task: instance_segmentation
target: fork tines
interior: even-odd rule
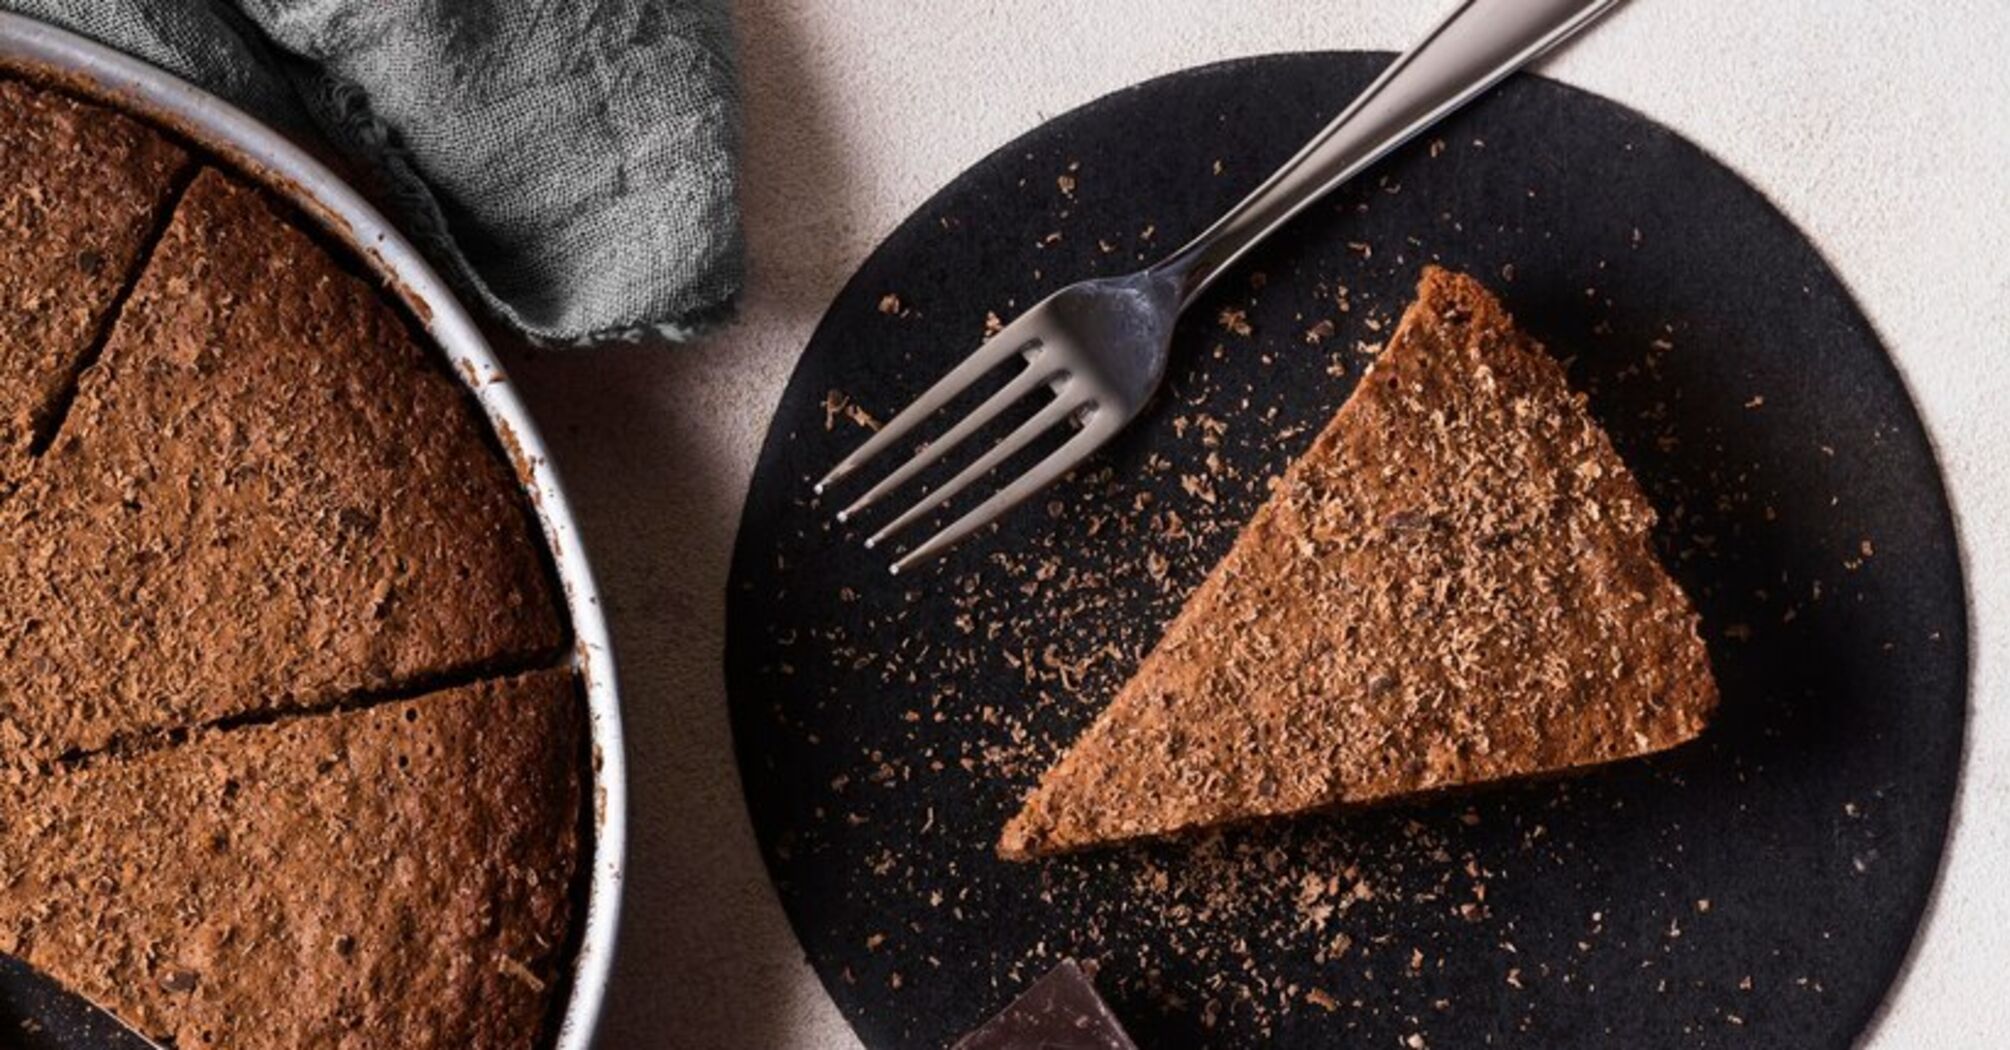
[[[895,561],[890,568],[895,575],[957,543],[1068,471],[1100,444],[1113,428],[1098,425],[1098,401],[1086,376],[1073,369],[1062,347],[1029,330],[1022,317],[992,337],[845,458],[814,486],[820,495],[897,442],[1015,354],[1023,355],[1027,366],[972,411],[836,514],[845,523],[943,458],[979,430],[1044,386],[1051,388],[1055,398],[940,487],[929,492],[865,540],[866,548],[875,548],[935,510],[1060,423],[1072,419],[1083,424],[1082,430],[997,492]]]

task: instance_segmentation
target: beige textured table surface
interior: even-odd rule
[[[727,560],[756,451],[784,383],[822,310],[863,256],[926,196],[998,145],[1055,114],[1146,77],[1225,58],[1273,51],[1403,47],[1440,15],[1448,0],[927,0],[739,0],[749,114],[745,197],[754,269],[742,323],[699,346],[510,355],[572,494],[612,616],[628,719],[633,805],[625,928],[602,1044],[606,1047],[844,1048],[857,1045],[801,957],[757,856],[732,760],[720,662]],[[1963,531],[1975,636],[1969,753],[1953,841],[1926,931],[1871,1043],[1884,1048],[2010,1046],[2010,885],[2010,708],[2010,324],[2010,59],[2010,5],[1996,0],[1903,3],[1899,0],[1633,0],[1544,71],[1637,108],[1699,143],[1769,194],[1822,248],[1893,350],[1939,448]]]

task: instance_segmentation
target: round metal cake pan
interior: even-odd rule
[[[264,185],[314,218],[331,235],[350,246],[388,289],[400,296],[478,402],[512,457],[548,543],[567,602],[575,640],[574,665],[584,686],[590,716],[592,836],[584,915],[556,1039],[556,1050],[584,1050],[590,1045],[602,1007],[615,945],[625,845],[625,769],[614,659],[597,589],[569,506],[539,434],[475,321],[442,278],[384,216],[336,173],[287,137],[205,90],[124,54],[34,19],[0,12],[0,70],[47,82],[147,119],[213,153],[229,168]]]

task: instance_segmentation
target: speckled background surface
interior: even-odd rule
[[[721,664],[727,564],[746,484],[782,387],[826,305],[872,247],[934,190],[995,147],[1057,113],[1152,75],[1233,56],[1311,48],[1401,48],[1436,17],[1434,6],[1382,1],[1313,6],[1275,0],[1225,6],[1201,0],[1114,0],[1094,5],[948,0],[927,5],[747,0],[739,6],[750,112],[746,198],[754,269],[744,323],[701,346],[669,351],[639,346],[580,356],[513,354],[513,372],[545,428],[594,552],[622,654],[637,811],[623,949],[606,1028],[607,1046],[844,1047],[852,1037],[806,965],[776,903],[744,813],[727,725]],[[2010,219],[2001,192],[2010,163],[2010,77],[1994,52],[2010,34],[2010,9],[1976,0],[1909,14],[1870,0],[1734,5],[1635,0],[1545,71],[1643,111],[1721,158],[1770,197],[1816,244],[1868,314],[1915,396],[1945,467],[1973,587],[1974,711],[1951,849],[1927,927],[1872,1045],[1934,1048],[1984,1045],[2010,1025],[2010,1002],[1995,992],[2009,955],[2010,901],[1994,877],[2010,854],[2010,714],[1990,701],[2006,689],[2010,560],[2002,523],[2010,512],[2009,443],[1997,408],[2010,400],[2001,333],[2010,329]]]

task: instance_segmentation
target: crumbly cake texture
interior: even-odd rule
[[[582,711],[570,672],[550,669],[353,712],[287,718],[271,724],[196,734],[183,746],[97,757],[63,773],[0,785],[0,946],[179,1050],[321,1047],[528,1048],[549,1036],[580,841]]]
[[[1116,699],[1039,783],[1001,835],[999,853],[1014,859],[1580,767],[1662,750],[1698,735],[1718,701],[1694,608],[1652,551],[1653,508],[1553,358],[1515,327],[1496,299],[1472,278],[1431,267],[1384,353],[1310,449],[1291,465],[1223,560],[1195,591]]]
[[[85,360],[192,161],[181,149],[142,125],[111,112],[15,81],[0,80],[0,243],[7,247],[0,261],[0,495],[26,470],[31,444],[44,435],[80,365]]]
[[[123,738],[284,710],[320,707],[364,692],[412,689],[434,680],[543,663],[564,645],[564,626],[519,480],[483,431],[464,389],[424,352],[377,289],[349,273],[260,194],[211,169],[193,180],[123,308],[100,360],[85,372],[58,436],[0,511],[0,665],[16,670],[0,688],[0,758],[91,751]]]

